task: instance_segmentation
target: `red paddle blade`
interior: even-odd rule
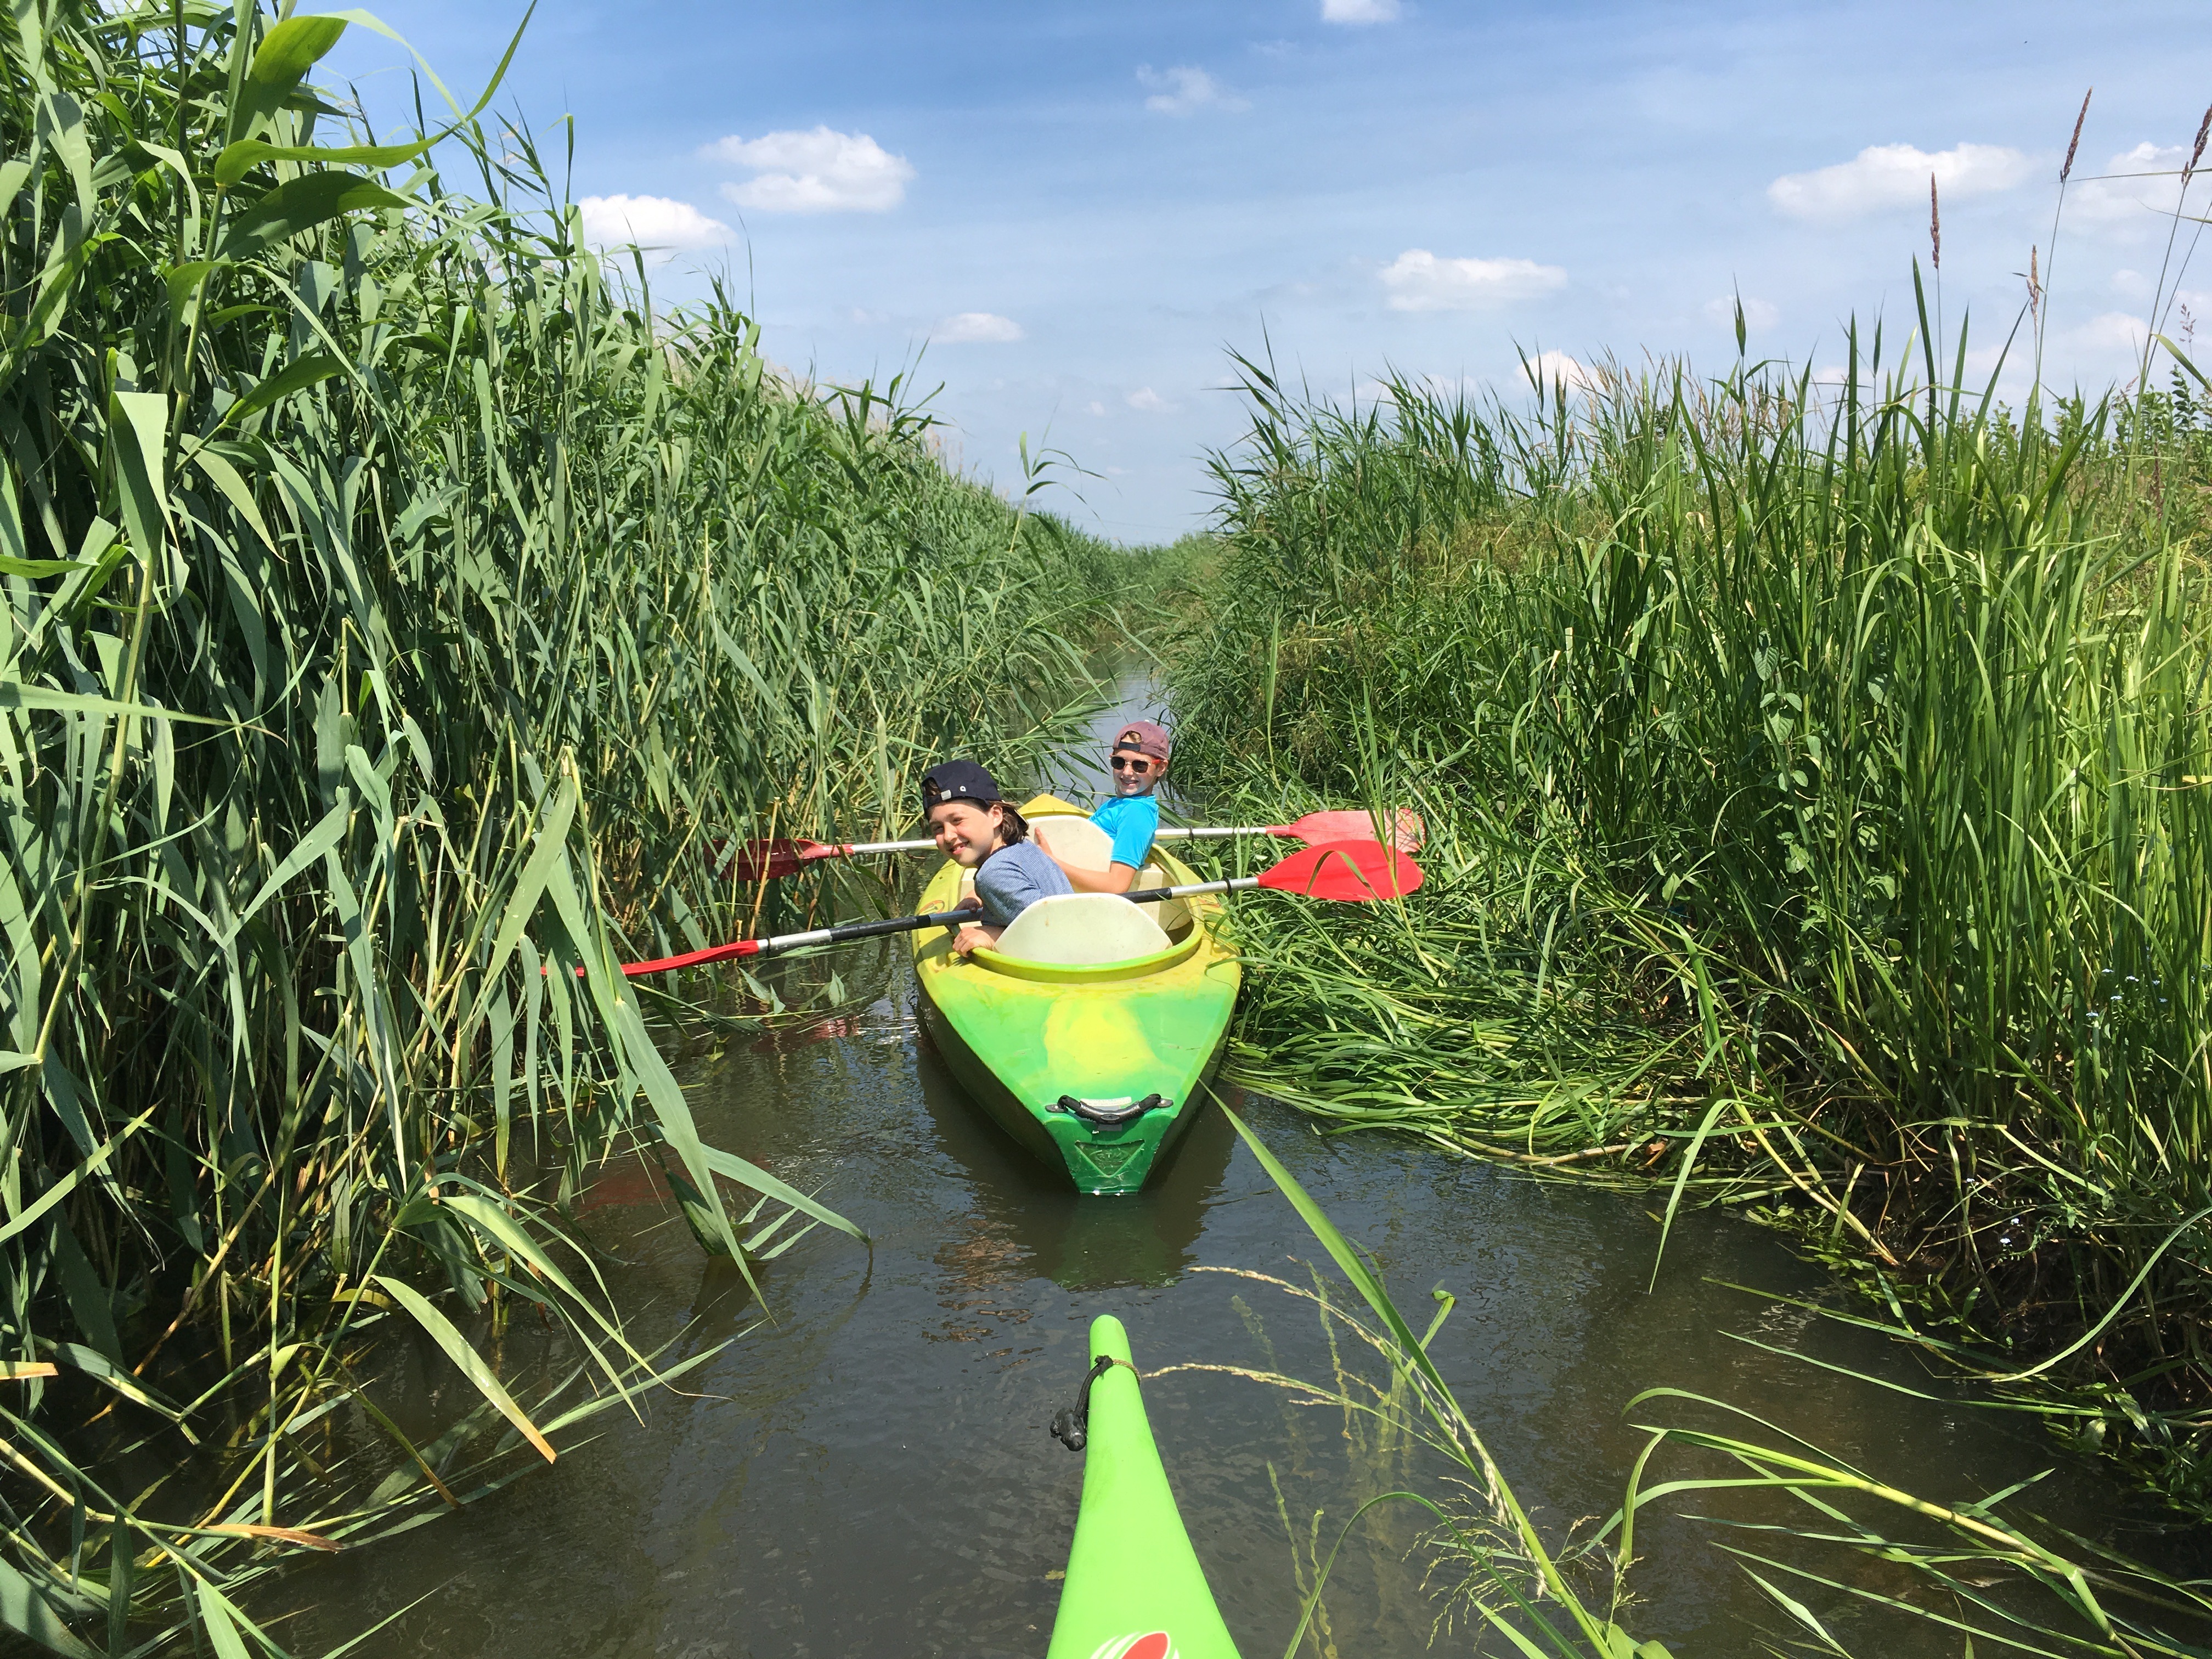
[[[707,854],[708,868],[716,878],[752,883],[798,874],[806,863],[820,858],[836,856],[840,848],[804,839],[754,840],[732,848],[726,842],[710,842]]]
[[[1341,841],[1373,841],[1376,839],[1376,819],[1369,811],[1353,810],[1332,810],[1310,812],[1287,825],[1271,827],[1270,834],[1293,837],[1312,844]],[[1425,841],[1425,825],[1420,816],[1401,807],[1385,817],[1395,826],[1389,840],[1400,852],[1410,853],[1419,851]]]
[[[1257,877],[1261,887],[1342,902],[1358,902],[1399,897],[1419,890],[1424,879],[1422,871],[1404,854],[1370,839],[1328,842],[1310,848],[1288,858]]]

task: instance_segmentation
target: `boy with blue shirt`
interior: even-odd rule
[[[1154,722],[1137,720],[1125,726],[1115,738],[1109,757],[1114,794],[1092,814],[1091,821],[1111,838],[1112,847],[1107,870],[1085,869],[1054,857],[1076,891],[1128,893],[1146,863],[1159,826],[1160,812],[1154,792],[1165,775],[1171,750],[1167,732]]]

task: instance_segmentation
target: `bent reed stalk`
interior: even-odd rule
[[[2212,419],[2179,371],[2171,391],[2008,411],[1961,390],[1965,344],[1942,374],[1923,317],[1903,373],[1854,329],[1838,382],[1747,362],[1709,385],[1676,364],[1547,386],[1534,416],[1395,378],[1377,404],[1345,408],[1240,358],[1250,431],[1213,462],[1223,547],[1204,610],[1170,648],[1180,775],[1231,811],[1275,811],[1317,797],[1416,805],[1432,826],[1420,902],[1347,918],[1255,910],[1238,919],[1253,969],[1230,1075],[1344,1127],[1387,1126],[1486,1158],[1669,1187],[1669,1200],[1788,1200],[1817,1246],[1865,1265],[1922,1334],[1950,1322],[1958,1352],[2008,1384],[2069,1384],[2101,1402],[2098,1428],[2177,1503],[2212,1503],[2206,1448],[2212,1066],[2212,620],[2202,554],[2212,476]]]
[[[314,144],[340,106],[305,79],[346,23],[192,0],[138,7],[25,0],[12,9],[0,89],[0,1620],[58,1652],[143,1652],[188,1631],[226,1654],[261,1638],[238,1604],[242,1587],[297,1551],[362,1540],[515,1479],[576,1421],[676,1374],[636,1348],[556,1214],[599,1160],[630,1146],[661,1164],[703,1244],[751,1267],[835,1212],[701,1138],[619,963],[803,915],[810,895],[716,883],[702,854],[711,834],[872,836],[908,827],[915,762],[950,744],[1009,764],[1091,697],[1069,624],[1121,580],[1113,550],[945,472],[906,385],[818,392],[777,376],[729,301],[657,314],[641,257],[629,287],[611,279],[522,130],[424,121],[471,175],[454,184],[425,138]],[[410,1443],[375,1398],[379,1322],[426,1332],[483,1402],[428,1446]],[[573,1369],[518,1401],[473,1346],[518,1297],[565,1322]],[[760,1195],[729,1206],[717,1178]]]

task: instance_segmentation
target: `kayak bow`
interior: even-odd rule
[[[1180,1515],[1146,1418],[1125,1330],[1118,1318],[1101,1315],[1090,1328],[1094,1372],[1086,1384],[1088,1425],[1077,1412],[1065,1413],[1054,1431],[1084,1449],[1086,1461],[1080,1506],[1047,1659],[1238,1659]]]

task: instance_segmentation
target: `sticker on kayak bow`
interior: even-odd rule
[[[1109,1639],[1095,1650],[1090,1659],[1179,1659],[1179,1650],[1175,1648],[1167,1632],[1156,1631],[1149,1633],[1138,1633]]]

